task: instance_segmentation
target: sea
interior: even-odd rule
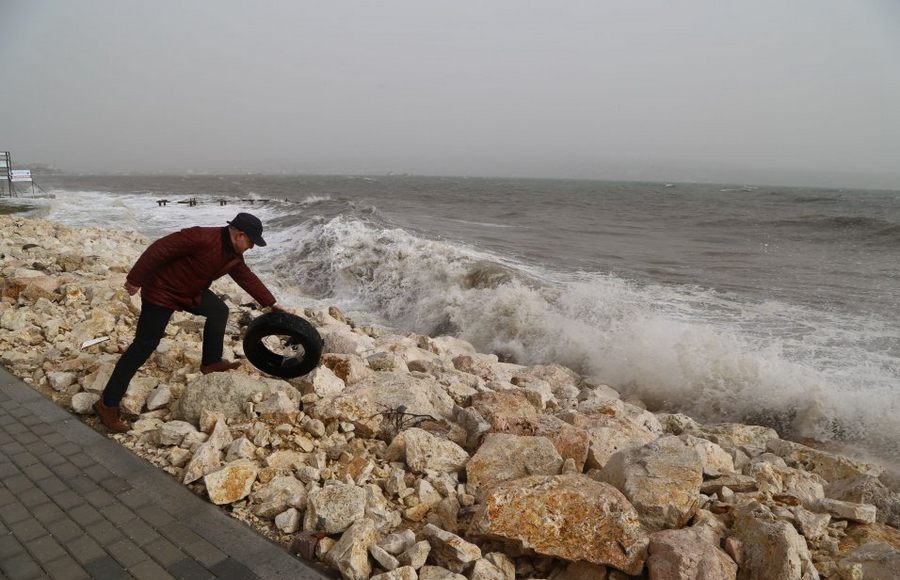
[[[56,175],[41,180],[54,199],[19,198],[14,202],[30,214],[71,225],[136,230],[152,239],[191,225],[223,225],[238,212],[250,212],[263,219],[268,246],[251,249],[245,258],[283,304],[295,308],[337,305],[359,324],[375,324],[401,332],[457,336],[506,361],[524,364],[559,363],[644,401],[651,410],[685,413],[701,421],[739,421],[773,426],[785,437],[838,445],[897,469],[900,454],[900,192],[736,185],[405,176],[72,176]]]

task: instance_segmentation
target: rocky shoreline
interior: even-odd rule
[[[356,325],[335,307],[300,313],[317,326],[327,345],[321,366],[307,376],[289,381],[262,376],[247,361],[235,372],[199,375],[202,320],[177,312],[159,349],[133,381],[122,406],[135,419],[132,432],[112,437],[217,505],[302,556],[338,571],[345,578],[511,580],[515,578],[594,579],[740,579],[894,578],[900,564],[900,495],[882,485],[879,466],[782,439],[772,428],[731,423],[702,424],[682,414],[655,414],[603,384],[594,384],[563,366],[507,364],[453,337],[430,337]],[[136,234],[92,228],[79,229],[13,215],[0,217],[0,365],[102,431],[91,411],[120,352],[131,341],[140,302],[122,289],[125,274],[149,241]],[[225,357],[242,360],[241,333],[254,315],[247,296],[227,277],[212,285],[233,310],[225,342]]]

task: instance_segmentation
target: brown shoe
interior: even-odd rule
[[[221,360],[209,365],[201,365],[200,368],[201,373],[205,375],[211,373],[228,371],[236,369],[240,367],[240,362],[232,362],[224,360]]]
[[[132,427],[122,420],[119,406],[106,406],[101,398],[93,406],[94,409],[102,424],[112,431],[118,433],[123,433],[129,431]]]

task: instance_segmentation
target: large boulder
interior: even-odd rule
[[[387,453],[387,457],[405,460],[407,464],[414,472],[423,473],[427,470],[449,473],[455,473],[464,468],[469,459],[468,453],[458,445],[444,438],[436,436],[420,428],[410,428],[395,437]]]
[[[550,440],[544,437],[521,436],[509,434],[490,433],[466,467],[468,492],[481,496],[485,490],[500,482],[533,475],[558,475],[564,461]]]
[[[737,564],[722,550],[718,547],[718,538],[704,531],[692,527],[678,530],[664,530],[653,534],[650,538],[647,566],[650,580],[736,580]]]
[[[283,381],[260,381],[236,372],[213,373],[196,378],[188,384],[173,410],[175,417],[197,424],[202,410],[222,413],[228,418],[239,418],[243,413],[244,403],[256,393],[264,395],[279,391],[286,393],[299,409],[300,394],[294,387]]]
[[[395,373],[376,373],[367,379],[348,388],[337,396],[320,400],[309,412],[313,417],[326,422],[336,419],[354,424],[358,434],[365,437],[385,433],[396,427],[390,417],[396,417],[400,423],[410,416],[431,417],[437,420],[452,418],[454,402],[438,382],[432,378]]]
[[[611,457],[599,474],[599,478],[620,490],[630,501],[640,515],[641,522],[650,530],[657,530],[683,527],[699,508],[702,477],[702,463],[698,453],[675,436],[666,436],[652,443],[639,447],[618,452]]]
[[[532,476],[501,483],[488,490],[483,503],[473,517],[469,533],[488,538],[516,542],[523,547],[544,555],[573,561],[580,560],[611,566],[632,575],[638,574],[644,566],[648,538],[633,507],[623,494],[608,484],[595,481],[581,474],[550,476]]]
[[[884,470],[879,466],[839,455],[819,450],[798,443],[777,439],[767,441],[767,450],[783,458],[789,466],[796,467],[817,474],[829,482],[865,476],[878,477]]]
[[[658,436],[645,427],[636,424],[626,418],[602,414],[588,415],[577,413],[564,414],[562,418],[576,427],[587,432],[590,439],[589,451],[586,460],[586,466],[590,468],[602,468],[613,454],[619,451],[641,446],[656,439]]]
[[[574,462],[577,470],[582,471],[585,464],[590,446],[590,437],[587,431],[576,427],[554,416],[542,414],[534,417],[526,417],[507,421],[498,431],[514,435],[546,437],[551,441],[559,454],[564,460],[571,458]]]
[[[344,580],[368,580],[371,575],[372,569],[369,557],[369,550],[375,543],[377,539],[376,529],[372,520],[364,518],[356,521],[342,535],[340,539],[326,552],[325,561],[339,571]]]
[[[740,542],[741,548],[738,563],[739,567],[738,578],[742,580],[769,580],[806,579],[811,580],[818,577],[805,541],[791,523],[776,518],[755,501],[736,511],[735,523],[732,529],[733,536]]]

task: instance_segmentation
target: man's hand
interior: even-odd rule
[[[271,311],[276,312],[281,312],[289,314],[291,313],[286,309],[277,304],[272,304],[274,305],[270,306]]]
[[[124,286],[129,295],[134,295],[138,292],[139,288],[139,286],[135,286],[127,281],[124,284]]]

